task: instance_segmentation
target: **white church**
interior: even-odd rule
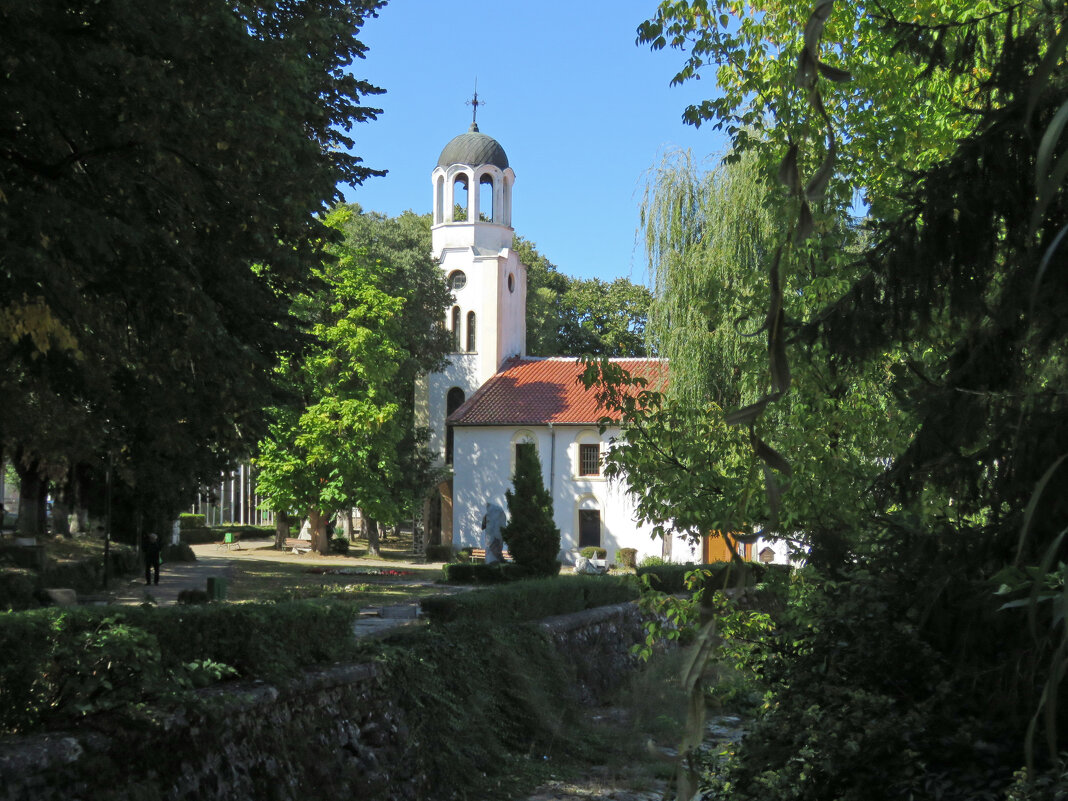
[[[430,429],[430,448],[453,473],[439,487],[426,516],[430,538],[455,547],[485,547],[481,522],[489,502],[506,509],[505,492],[510,489],[517,448],[533,447],[541,462],[543,482],[552,495],[555,521],[561,533],[561,561],[572,564],[579,548],[594,545],[604,548],[611,563],[619,548],[635,548],[639,559],[653,555],[680,561],[703,561],[707,547],[693,546],[679,535],[665,542],[651,537],[651,526],[636,523],[634,504],[625,486],[602,476],[603,455],[622,431],[616,427],[599,434],[598,421],[607,413],[578,380],[583,369],[574,357],[531,357],[526,355],[526,269],[513,250],[512,197],[515,176],[503,147],[472,123],[469,131],[452,139],[444,148],[432,173],[433,208],[432,249],[455,299],[445,321],[454,343],[446,368],[423,378],[416,390],[417,423]],[[645,377],[653,389],[667,385],[667,363],[661,359],[620,359],[628,372]]]

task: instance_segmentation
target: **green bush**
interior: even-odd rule
[[[429,545],[426,549],[426,557],[427,561],[436,562],[448,562],[452,560],[453,556],[453,550],[451,545],[445,544]]]
[[[351,626],[359,610],[355,604],[291,601],[276,603],[155,607],[46,609],[17,613],[0,613],[0,652],[6,655],[0,666],[0,732],[20,732],[73,723],[84,715],[129,702],[149,700],[204,681],[203,671],[272,680],[286,677],[303,666],[342,660],[355,654]]]
[[[643,558],[639,566],[640,567],[651,567],[668,564],[663,558],[655,556],[648,556]]]
[[[206,521],[206,517],[204,514],[182,513],[179,516],[179,524],[180,530],[205,528],[207,526]]]
[[[512,563],[501,563],[487,564],[479,562],[456,562],[443,565],[443,581],[447,583],[464,584],[492,584],[515,580],[529,576],[528,572],[522,567]]]
[[[560,548],[560,533],[553,520],[552,500],[542,481],[540,461],[533,446],[517,448],[515,473],[513,477],[513,490],[505,491],[510,520],[501,533],[516,563],[526,569],[533,575],[556,575],[560,570],[557,558]]]
[[[500,623],[539,620],[546,617],[633,600],[638,593],[634,582],[623,577],[574,575],[551,579],[545,578],[528,579],[473,593],[451,596],[425,598],[421,602],[422,609],[433,624],[467,619]]]
[[[619,548],[616,553],[616,557],[620,566],[626,568],[635,568],[636,564],[637,550],[633,548]]]
[[[710,590],[725,589],[724,581],[728,582],[727,586],[733,586],[738,578],[739,567],[729,562],[718,562],[698,565],[690,564],[665,564],[645,566],[644,562],[636,571],[639,578],[648,576],[650,589],[670,594],[685,592],[685,576],[697,568],[708,571],[709,575],[704,586]],[[748,562],[746,566],[748,572],[747,586],[755,585],[762,580],[766,572],[766,566],[760,563]],[[728,567],[732,568],[727,576]]]
[[[22,610],[37,606],[36,592],[37,588],[37,573],[24,568],[4,568],[0,573],[0,610]]]
[[[607,550],[604,548],[593,546],[588,546],[581,549],[579,552],[581,556],[587,559],[606,559],[607,555]]]
[[[350,544],[347,538],[343,536],[336,536],[331,539],[329,547],[331,553],[346,555],[349,553]]]
[[[168,544],[164,546],[161,553],[162,562],[196,562],[196,557],[190,546],[184,542],[180,542],[176,545],[172,544]]]

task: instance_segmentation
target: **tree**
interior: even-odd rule
[[[109,462],[118,480],[142,505],[173,513],[198,485],[252,445],[265,428],[261,408],[272,397],[271,370],[304,342],[287,300],[310,287],[310,266],[320,262],[329,238],[316,212],[338,196],[338,183],[357,184],[374,173],[352,154],[351,126],[377,116],[361,99],[381,91],[347,72],[352,61],[366,52],[356,36],[363,21],[380,7],[378,0],[274,3],[74,3],[5,3],[0,10],[0,46],[8,61],[0,81],[0,298],[0,356],[7,367],[0,379],[5,405],[0,421],[0,442],[24,473],[64,483],[64,476],[83,475],[83,482],[99,483]]]
[[[560,548],[560,533],[553,520],[552,500],[542,481],[541,464],[533,445],[518,447],[516,451],[516,463],[512,489],[505,492],[510,520],[501,533],[517,565],[527,569],[531,575],[554,575],[559,572],[560,563],[557,559]]]
[[[362,211],[357,205],[340,205],[326,219],[344,238],[318,272],[323,289],[295,300],[296,313],[307,320],[317,341],[302,361],[288,364],[279,376],[298,392],[293,402],[274,407],[271,434],[261,442],[256,462],[261,469],[259,484],[274,510],[310,515],[316,549],[326,554],[325,520],[338,511],[358,505],[369,520],[369,548],[378,553],[378,520],[397,522],[435,480],[422,435],[414,429],[414,382],[418,374],[439,368],[450,345],[441,323],[450,298],[439,268],[430,256],[429,220],[407,212],[396,219]]]
[[[646,353],[644,335],[651,294],[646,288],[619,277],[610,283],[595,279],[580,279],[567,276],[538,251],[533,243],[517,235],[513,245],[521,261],[527,265],[527,351],[534,355],[566,355],[579,356],[586,353],[613,357],[642,356]]]
[[[765,263],[783,231],[768,205],[768,185],[756,159],[751,153],[704,170],[689,153],[673,153],[650,172],[642,207],[647,253],[657,288],[650,313],[649,335],[654,349],[671,360],[671,381],[667,394],[619,392],[628,381],[608,364],[595,365],[588,379],[621,386],[606,394],[606,402],[623,413],[627,440],[606,457],[606,475],[625,479],[635,499],[639,516],[663,536],[670,528],[700,538],[713,530],[750,533],[761,526],[805,546],[845,530],[869,509],[864,492],[902,444],[902,419],[890,411],[893,403],[886,386],[889,358],[861,370],[827,369],[818,350],[799,355],[793,367],[793,392],[750,431],[729,424],[730,411],[758,401],[766,381],[766,349],[751,332],[759,330]],[[785,292],[790,313],[801,317],[823,301],[829,285],[799,274]],[[769,499],[761,489],[768,477],[760,456],[770,451],[767,440],[792,457],[792,466],[773,456],[780,494]],[[824,238],[823,251],[848,250],[852,232],[842,230]]]
[[[1064,533],[1068,513],[1063,486],[1068,440],[1064,425],[1067,286],[1062,244],[1068,224],[1062,151],[1068,76],[1064,61],[1068,38],[1063,7],[963,3],[938,9],[892,4],[854,8],[817,4],[801,34],[784,21],[806,15],[791,3],[742,23],[740,39],[719,31],[706,3],[664,4],[658,20],[697,37],[688,74],[705,58],[720,62],[722,81],[770,82],[757,107],[776,112],[767,137],[782,148],[783,205],[793,237],[779,246],[768,270],[771,298],[791,296],[773,286],[809,264],[830,229],[811,219],[845,197],[831,180],[827,207],[799,176],[823,183],[837,162],[810,173],[800,152],[817,137],[844,147],[839,174],[858,180],[872,198],[869,239],[851,260],[845,285],[785,320],[794,363],[831,373],[882,375],[907,436],[868,488],[869,513],[854,517],[846,547],[821,559],[822,574],[811,571],[760,662],[772,697],[717,788],[736,798],[903,798],[932,793],[944,798],[1041,797],[1063,789],[1065,612]],[[741,103],[734,86],[730,101],[701,107],[725,124]],[[850,89],[827,88],[826,81],[845,78],[843,66],[858,76]],[[808,382],[794,378],[791,410]],[[851,61],[820,66],[824,51]],[[818,281],[831,259],[810,264]],[[771,372],[785,363],[772,352]],[[857,503],[849,494],[831,500]]]

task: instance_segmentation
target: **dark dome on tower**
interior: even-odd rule
[[[438,166],[447,167],[454,164],[462,164],[473,166],[491,164],[502,170],[509,168],[508,158],[502,146],[495,139],[479,132],[476,124],[472,123],[470,130],[454,138],[445,146],[437,162]]]

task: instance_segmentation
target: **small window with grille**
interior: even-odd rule
[[[579,475],[584,476],[595,476],[600,474],[600,453],[599,444],[580,444],[579,449]]]

